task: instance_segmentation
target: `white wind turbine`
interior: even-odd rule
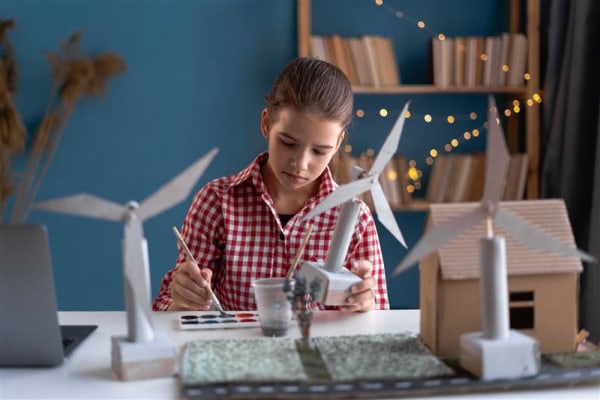
[[[342,204],[341,209],[325,263],[302,262],[298,274],[309,282],[315,279],[322,279],[321,290],[316,300],[326,305],[343,305],[349,293],[349,287],[361,279],[343,267],[360,208],[360,202],[355,198],[365,192],[370,191],[378,219],[405,248],[405,241],[384,193],[379,181],[379,176],[388,162],[392,159],[398,148],[407,112],[410,102],[407,102],[403,108],[393,127],[377,155],[371,168],[368,172],[358,168],[357,180],[340,186],[329,195],[302,219],[307,220],[333,207]]]
[[[509,157],[495,102],[492,96],[489,96],[488,114],[488,130],[486,148],[486,164],[484,194],[479,207],[433,227],[411,250],[395,270],[393,275],[399,274],[446,243],[472,227],[484,221],[487,227],[487,236],[480,239],[480,269],[481,273],[480,288],[482,303],[481,307],[483,332],[468,333],[461,336],[460,362],[463,367],[485,379],[511,378],[536,374],[539,367],[539,356],[535,340],[516,331],[509,330],[508,305],[508,289],[506,269],[506,251],[504,238],[493,234],[493,221],[522,243],[531,248],[580,258],[587,261],[594,261],[593,257],[554,238],[535,226],[503,209],[500,204]],[[495,363],[489,361],[496,357]]]
[[[124,278],[124,288],[128,329],[128,336],[125,341],[129,343],[128,348],[132,348],[134,344],[147,345],[157,341],[152,323],[151,311],[149,262],[147,242],[143,232],[143,222],[176,205],[188,197],[196,183],[219,150],[215,148],[190,166],[139,204],[133,200],[123,205],[88,194],[80,194],[36,203],[33,207],[37,209],[120,222],[124,225],[124,237],[122,241],[122,255]],[[128,350],[120,349],[121,354],[125,357]],[[115,367],[115,351],[113,347],[113,367]],[[117,346],[124,346],[121,342]],[[146,345],[144,351],[149,350]],[[146,366],[146,373],[150,372]]]

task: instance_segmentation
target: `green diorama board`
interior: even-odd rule
[[[534,377],[510,380],[482,381],[451,364],[443,362],[429,352],[416,336],[408,334],[378,334],[313,338],[314,350],[307,350],[293,338],[265,338],[192,341],[185,346],[182,357],[180,373],[182,396],[187,399],[234,398],[306,398],[319,397],[336,398],[409,397],[442,394],[540,388],[556,386],[572,386],[580,384],[600,384],[600,352],[582,357],[574,353],[576,360],[568,355],[551,360],[544,357],[540,373]]]

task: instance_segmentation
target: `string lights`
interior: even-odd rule
[[[460,122],[471,121],[475,122],[475,127],[459,132],[440,148],[431,148],[424,158],[424,162],[429,166],[433,165],[440,153],[450,153],[459,147],[463,142],[479,138],[481,130],[486,128],[487,123],[481,121],[478,114],[472,111],[459,114],[443,115],[434,115],[430,112],[414,111],[407,111],[406,117],[427,124],[441,120],[450,126]],[[375,5],[381,7],[400,19],[442,41],[447,38],[444,34],[433,29],[424,20],[413,17],[387,4],[382,0],[374,0]],[[407,174],[410,181],[405,190],[411,193],[422,188],[420,180],[423,174],[415,159],[410,159],[408,163],[408,169]],[[508,102],[509,106],[503,110],[502,115],[507,118],[522,112],[522,103],[517,97]],[[542,98],[539,92],[535,92],[524,100],[525,105],[531,107],[541,103]],[[372,113],[384,118],[390,115],[398,115],[389,111],[384,106]],[[357,109],[354,114],[359,118],[364,118],[369,116],[372,112],[367,112],[363,109]],[[531,80],[531,74],[527,71],[523,76],[526,81]],[[502,70],[506,73],[509,69],[508,65],[502,65]],[[487,61],[488,56],[482,52],[481,59]],[[348,145],[343,150],[349,153],[352,147]],[[387,179],[396,180],[397,177],[391,177]]]

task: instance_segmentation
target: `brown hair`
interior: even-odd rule
[[[294,60],[285,67],[275,82],[269,94],[265,97],[267,104],[267,109],[271,122],[277,120],[279,110],[283,107],[292,107],[300,112],[314,113],[323,119],[340,121],[345,130],[352,120],[353,102],[353,93],[349,80],[339,68],[327,62],[314,58],[302,57]]]

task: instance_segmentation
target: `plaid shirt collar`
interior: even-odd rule
[[[268,156],[268,152],[263,152],[256,156],[252,163],[244,169],[232,177],[229,188],[241,185],[249,181],[271,206],[273,201],[267,191],[266,186],[261,171],[261,167],[267,162]],[[317,203],[323,199],[338,187],[332,176],[330,169],[327,167],[322,174],[320,178],[321,180],[317,194],[308,201],[301,212],[302,214],[307,213],[315,207]]]

